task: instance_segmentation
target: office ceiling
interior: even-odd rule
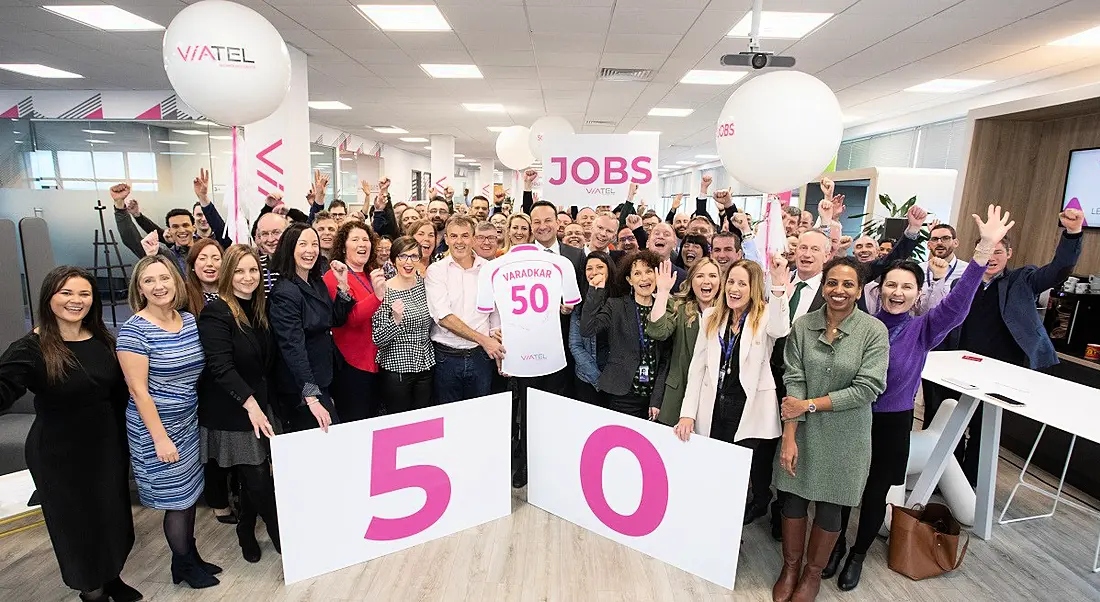
[[[650,129],[662,132],[662,164],[713,151],[713,125],[733,87],[679,83],[690,69],[717,69],[720,55],[746,50],[747,40],[725,35],[750,10],[751,0],[437,0],[438,6],[454,31],[433,33],[380,32],[346,0],[242,0],[273,23],[288,43],[308,53],[310,100],[339,100],[352,107],[349,111],[311,111],[311,119],[423,155],[425,143],[400,143],[398,136],[375,133],[369,126],[394,125],[410,131],[402,136],[455,135],[457,152],[473,158],[494,157],[492,126],[527,125],[546,113],[567,117],[579,133],[613,133]],[[1100,64],[1100,48],[1048,46],[1050,42],[1100,25],[1100,0],[765,0],[765,10],[836,13],[832,19],[801,40],[765,40],[764,50],[796,56],[799,69],[817,76],[835,90],[851,126],[876,121]],[[38,79],[0,70],[0,89],[169,89],[161,63],[161,32],[108,33],[45,12],[32,0],[0,0],[0,62],[36,62],[85,75],[85,79]],[[188,2],[173,0],[109,0],[114,4],[165,26]],[[937,78],[985,79],[994,83],[961,94],[906,93],[903,89]],[[433,79],[417,66],[422,63],[475,63],[485,79]],[[653,69],[652,79],[641,82],[599,81],[601,68]],[[689,117],[648,117],[654,106],[694,109]],[[460,103],[502,103],[507,113],[472,113]],[[430,0],[378,0],[388,4],[423,4]],[[90,4],[90,0],[53,0],[57,3]]]

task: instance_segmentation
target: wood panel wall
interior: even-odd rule
[[[1075,148],[1100,147],[1100,113],[1059,119],[1027,121],[1004,119],[976,120],[963,193],[958,228],[961,257],[968,257],[978,232],[970,216],[974,212],[984,217],[986,204],[999,204],[1011,212],[1016,225],[1010,235],[1014,245],[1014,254],[1009,266],[1017,267],[1029,264],[1045,265],[1052,258],[1060,230],[1058,222],[1070,150]],[[1086,230],[1083,251],[1074,273],[1087,274],[1100,273],[1100,230]]]

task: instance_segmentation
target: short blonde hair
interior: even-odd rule
[[[171,276],[174,286],[174,309],[178,311],[187,307],[186,286],[177,266],[164,256],[158,254],[142,258],[135,266],[132,272],[128,290],[128,303],[132,311],[136,313],[147,307],[148,301],[141,292],[140,279],[145,271],[154,264],[163,264]]]

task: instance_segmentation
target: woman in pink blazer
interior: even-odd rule
[[[771,369],[771,356],[775,341],[787,335],[790,329],[789,308],[785,286],[772,287],[770,299],[765,300],[763,269],[754,261],[740,260],[729,268],[718,303],[704,312],[688,373],[688,384],[675,433],[681,440],[688,441],[692,432],[754,450],[751,480],[754,498],[770,500],[771,458],[754,452],[763,441],[780,437],[782,432],[776,386]],[[788,277],[787,261],[777,254],[769,262],[772,282],[785,282]],[[750,500],[746,508],[754,507]]]

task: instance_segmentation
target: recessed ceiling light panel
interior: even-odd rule
[[[760,37],[767,39],[799,39],[810,33],[832,17],[834,13],[762,11],[760,26]],[[727,34],[728,37],[749,37],[751,27],[752,13],[748,12]]]
[[[414,143],[418,143],[427,142],[429,139],[422,137],[403,137],[398,139],[404,142]]]
[[[72,79],[83,78],[82,75],[54,68],[39,64],[0,64],[0,69],[6,70],[34,77],[45,78]]]
[[[749,74],[745,71],[707,70],[691,70],[682,78],[680,83],[689,84],[718,85],[732,85]]]
[[[955,93],[965,91],[989,84],[994,80],[954,79],[936,79],[905,89],[908,92],[931,93],[940,93],[944,94]]]
[[[65,6],[42,6],[45,10],[100,30],[109,31],[155,31],[164,30],[163,26],[113,5],[67,5]]]
[[[373,128],[376,132],[384,134],[406,134],[409,132],[402,128],[394,126],[378,126]]]
[[[484,77],[476,65],[468,64],[421,64],[420,66],[430,77],[442,79],[446,78],[465,79],[481,79]]]
[[[673,117],[686,117],[693,113],[693,109],[675,108],[667,108],[655,107],[650,110],[648,114],[650,116]]]
[[[496,103],[463,103],[462,106],[467,110],[473,112],[505,112],[503,105]]]
[[[319,110],[349,110],[352,108],[339,101],[308,101],[308,108]]]
[[[1047,45],[1058,46],[1066,46],[1091,47],[1100,46],[1100,26],[1096,27],[1050,43]]]
[[[423,5],[375,5],[361,4],[357,7],[367,19],[382,31],[413,32],[450,31],[451,27],[435,4]]]

